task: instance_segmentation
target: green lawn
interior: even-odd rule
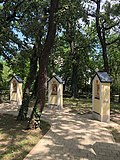
[[[89,99],[84,99],[70,98],[64,98],[64,106],[68,106],[71,107],[73,112],[79,114],[84,114],[90,112],[92,108],[92,101]]]
[[[48,130],[49,130],[50,126],[49,124],[43,121],[41,121],[41,129],[39,128],[35,130],[25,130],[27,123],[27,121],[21,121],[23,122],[17,121],[16,122],[16,117],[15,117],[11,115],[4,114],[0,114],[0,159],[5,160],[23,160],[23,159],[37,143]]]

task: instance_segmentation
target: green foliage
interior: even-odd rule
[[[112,87],[112,94],[118,94],[119,96],[120,92],[120,55],[119,50],[120,52],[120,47],[118,43],[114,43],[116,44],[111,45],[109,48],[110,53],[109,58],[111,72],[112,80],[113,78]]]
[[[3,65],[4,64],[0,63],[0,92],[2,88],[2,77]]]
[[[59,10],[56,16],[55,22],[56,20],[58,22],[56,39],[49,59],[48,76],[51,76],[54,72],[62,77],[65,81],[66,88],[71,91],[72,74],[73,70],[73,66],[76,66],[77,88],[78,92],[79,91],[89,90],[90,85],[88,83],[94,74],[96,68],[102,70],[103,66],[102,48],[99,40],[96,33],[96,29],[94,20],[96,5],[92,0],[88,1],[88,7],[85,7],[85,4],[83,0],[71,0],[67,1],[63,0],[59,0]],[[36,47],[37,57],[42,52],[48,28],[49,8],[50,0],[33,0],[29,1],[19,0],[9,0],[4,2],[0,4],[0,52],[0,56],[2,55],[3,59],[1,60],[3,65],[0,70],[0,86],[3,86],[3,88],[8,88],[9,80],[13,73],[20,75],[22,79],[26,80],[29,71],[30,65],[30,58],[32,54],[34,45]],[[113,79],[112,89],[115,93],[119,94],[120,90],[120,84],[119,82],[120,74],[119,37],[119,1],[117,0],[116,3],[112,3],[106,0],[104,4],[101,8],[102,9],[99,16],[100,20],[100,25],[101,29],[106,28],[105,36],[106,40],[107,48],[108,60],[110,68],[110,73]],[[74,44],[74,55],[71,55],[71,51],[70,44],[72,41]],[[93,20],[88,19],[87,13],[91,13]],[[5,62],[2,62],[4,58]],[[93,7],[89,8],[91,6]]]
[[[3,61],[2,64],[3,64],[3,68],[2,77],[3,81],[2,82],[3,90],[8,90],[9,88],[10,82],[9,82],[13,75],[13,72],[9,67],[5,61]]]

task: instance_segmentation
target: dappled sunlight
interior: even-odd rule
[[[26,129],[26,122],[20,122],[16,121],[16,117],[12,115],[2,114],[0,114],[0,153],[1,151],[0,158],[4,159],[2,160],[12,159],[18,157],[22,159],[24,154],[24,157],[37,142],[39,139],[41,135],[40,134],[40,130],[28,131],[24,130],[25,127]]]
[[[112,122],[107,123],[103,122],[100,122],[96,120],[93,120],[89,118],[84,118],[80,115],[70,112],[71,109],[67,107],[61,110],[50,109],[49,107],[46,107],[42,116],[42,119],[44,119],[50,122],[52,126],[48,133],[45,136],[28,155],[24,160],[32,159],[35,160],[39,159],[40,160],[44,159],[51,160],[55,159],[56,160],[80,160],[85,159],[92,160],[98,158],[99,160],[104,152],[104,150],[100,150],[98,154],[97,150],[98,146],[97,147],[96,143],[100,143],[102,145],[103,141],[105,144],[109,143],[114,145],[114,141],[112,136],[108,129],[105,127],[109,126],[113,126],[115,124]],[[118,156],[117,154],[116,159],[117,160]],[[120,145],[118,148],[120,149]]]
[[[15,115],[19,114],[18,113],[18,108],[19,110],[17,103],[15,102],[10,103],[6,102],[8,103],[1,103],[0,106],[0,112],[1,114],[5,113]]]
[[[27,125],[27,121],[17,121],[15,115],[17,115],[18,111],[16,104],[3,103],[1,104],[0,105],[0,154],[0,159],[5,160],[18,159],[19,156],[19,159],[23,159],[29,152],[34,146],[43,136],[49,129],[51,127],[45,122],[41,121],[41,125],[45,128],[41,127],[41,131],[39,128],[35,130],[26,130]]]
[[[44,159],[49,160],[80,160],[84,159],[88,160],[99,159],[104,155],[105,152],[109,152],[100,148],[107,146],[106,148],[109,148],[109,146],[116,146],[116,142],[115,144],[114,141],[113,137],[109,128],[112,127],[118,127],[119,125],[111,121],[109,123],[101,122],[97,120],[93,120],[91,112],[86,111],[90,110],[90,106],[86,106],[92,104],[88,101],[89,104],[85,105],[83,100],[82,103],[84,104],[79,104],[78,100],[76,100],[77,102],[76,103],[82,106],[83,115],[81,111],[79,115],[77,112],[73,112],[73,109],[76,109],[76,107],[72,105],[72,100],[71,102],[71,106],[67,105],[62,109],[52,108],[46,106],[44,110],[41,118],[47,122],[51,124],[51,128],[48,132],[44,137],[44,138],[39,141],[35,148],[34,147],[24,160],[32,160],[30,159],[36,160],[40,160]],[[8,148],[6,146],[7,142],[9,146],[11,143],[16,143],[16,147],[18,147],[18,153],[17,153],[19,156],[19,152],[20,146],[24,146],[25,143],[26,145],[26,141],[22,141],[20,145],[19,141],[26,132],[26,130],[22,129],[22,134],[21,136],[18,132],[17,136],[11,134],[15,131],[15,127],[19,128],[22,125],[18,124],[14,127],[14,126],[10,128],[8,124],[8,130],[4,131],[4,128],[1,128],[0,131],[6,133],[3,138],[1,136],[0,142],[4,149],[0,151],[3,153],[6,149],[8,152]],[[16,104],[13,104],[5,103],[0,105],[0,109],[1,113],[5,113],[17,115],[18,111],[18,108]],[[119,151],[113,151],[113,156],[117,155],[116,156],[116,160],[119,154],[120,148],[119,143],[118,145]],[[30,135],[26,136],[26,140],[27,140],[31,141]],[[27,149],[24,147],[21,148],[24,152]],[[32,147],[32,141],[31,144],[30,144]],[[81,107],[79,108],[77,109],[81,109]],[[8,139],[8,141],[5,140]],[[16,140],[17,137],[17,141]]]

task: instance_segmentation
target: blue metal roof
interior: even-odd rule
[[[96,74],[101,82],[104,83],[111,83],[112,81],[111,76],[110,78],[107,72],[99,71],[97,72],[96,73]]]
[[[11,80],[14,78],[20,83],[23,83],[23,81],[20,76],[14,75]]]
[[[63,84],[65,82],[63,81],[62,80],[59,76],[54,76],[52,77],[48,80],[48,82],[53,78],[55,78],[59,83]]]

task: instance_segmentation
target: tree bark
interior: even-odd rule
[[[120,92],[119,94],[119,104],[120,102]]]
[[[72,96],[75,98],[77,98],[78,94],[77,89],[77,67],[75,54],[75,50],[74,47],[75,49],[74,42],[72,41],[70,43],[69,41],[71,51],[72,63],[72,78],[71,76],[72,80],[71,78],[71,84]],[[72,40],[72,38],[70,39]]]
[[[59,0],[53,1],[55,0],[51,0],[49,18],[48,27],[48,31],[45,43],[43,47],[43,50],[41,56],[39,60],[39,69],[38,86],[38,96],[37,94],[38,100],[38,106],[41,114],[43,110],[43,109],[45,105],[45,97],[46,87],[47,77],[47,73],[48,61],[51,50],[53,46],[54,41],[56,32],[56,27],[55,14],[57,13],[58,9],[58,4]]]
[[[35,79],[37,70],[37,58],[38,60],[36,52],[36,46],[34,45],[33,51],[32,55],[30,59],[30,69],[26,82],[24,90],[23,95],[22,105],[19,111],[19,113],[17,119],[18,120],[25,120],[27,117],[28,110],[29,106],[30,98],[30,88],[32,84]]]
[[[37,38],[38,47],[37,48],[37,57],[39,57],[39,69],[38,76],[36,76],[36,83],[38,78],[37,98],[29,121],[28,128],[32,129],[37,127],[36,124],[36,114],[38,118],[39,116],[39,121],[45,102],[45,84],[47,80],[47,72],[48,60],[51,49],[52,48],[55,36],[56,30],[55,13],[57,12],[58,6],[58,0],[55,2],[52,0],[51,1],[50,13],[49,16],[48,31],[45,42],[44,47],[41,43],[42,35],[43,37],[41,30],[45,29],[44,28],[44,25],[40,27],[40,33],[38,37]],[[39,107],[40,112],[38,114],[37,109]],[[47,19],[42,19],[42,22],[45,22],[46,20]],[[29,86],[28,90],[28,92],[30,88]],[[43,13],[46,14],[46,13],[47,12]],[[38,121],[37,123],[39,123]],[[32,74],[33,76],[33,73]]]
[[[44,33],[42,32],[44,29],[44,25],[46,22],[47,18],[46,14],[47,16],[47,10],[45,9],[43,9],[44,13],[43,14],[43,18],[41,20],[41,25],[37,28],[39,29],[35,32],[37,32],[37,36],[35,37],[36,41],[34,46],[33,48],[33,52],[32,56],[30,60],[30,70],[25,86],[23,97],[23,103],[19,112],[18,119],[22,120],[26,119],[29,105],[30,99],[30,89],[32,84],[35,79],[36,79],[35,83],[34,84],[34,88],[37,82],[38,82],[37,63],[38,58],[40,58],[42,54],[42,49],[43,47],[42,42],[42,38],[44,35]],[[35,89],[33,92],[32,97],[35,93],[36,95],[36,90],[35,88],[32,89]],[[30,118],[31,120],[33,119],[31,118]],[[34,108],[33,109],[34,111]]]
[[[75,98],[79,97],[78,96],[77,81],[77,65],[73,63],[72,68],[72,96]]]
[[[2,103],[3,102],[2,97],[2,93],[0,91],[0,103]]]
[[[103,57],[104,66],[104,70],[109,73],[108,57],[107,52],[107,48],[105,35],[105,31],[104,24],[101,25],[100,22],[100,6],[101,0],[97,0],[96,2],[97,6],[96,13],[96,27],[98,35],[98,39],[99,38],[102,49]]]
[[[31,115],[31,116],[29,120],[29,122],[27,128],[28,129],[35,129],[39,127],[40,123],[40,116],[38,111],[37,113],[37,108],[38,110],[37,105],[37,98],[34,105]]]
[[[0,63],[0,102],[1,104],[3,100],[2,99],[2,88],[3,84],[2,77],[3,65],[4,64]]]

